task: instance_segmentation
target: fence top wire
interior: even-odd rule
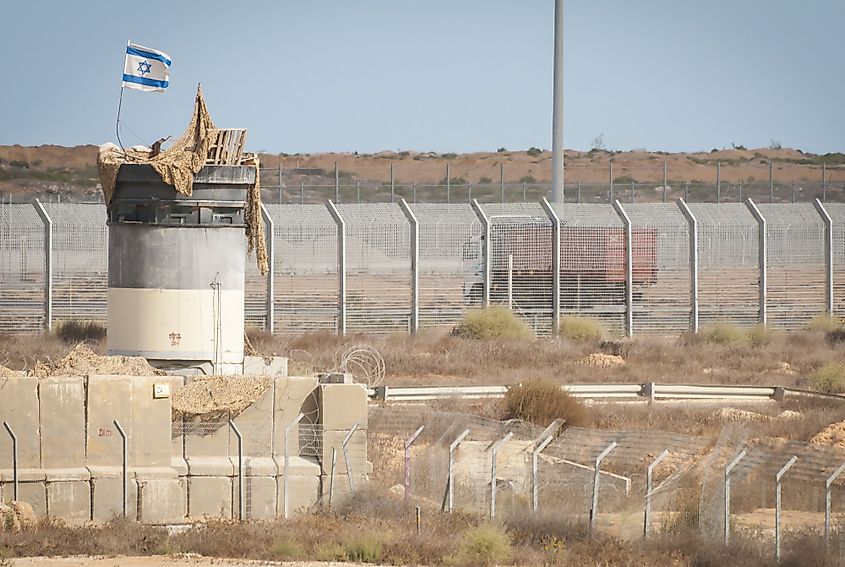
[[[610,227],[623,227],[623,222],[611,205],[603,204],[567,204],[555,203],[551,206],[560,219],[563,226],[576,227],[597,227],[601,228]]]
[[[813,204],[809,203],[781,204],[782,203],[768,204],[758,204],[760,211],[768,226],[782,230],[798,229],[803,230],[816,230],[824,228],[824,222]]]
[[[54,224],[58,226],[79,226],[101,228],[105,228],[107,215],[105,205],[101,204],[82,204],[60,203],[43,203],[44,207]]]
[[[681,211],[675,203],[635,203],[633,204],[623,204],[623,207],[629,216],[634,227],[645,227],[668,228],[679,229],[684,230],[688,228],[688,224]]]
[[[688,205],[700,227],[705,227],[713,229],[718,229],[722,228],[729,229],[756,229],[757,223],[753,216],[746,205],[742,203],[723,203],[719,204],[711,203],[690,203]]]
[[[269,204],[265,206],[269,215],[274,222],[274,229],[277,231],[298,229],[303,226],[324,225],[336,226],[325,205],[321,204]]]
[[[491,204],[482,204],[482,209],[492,222],[507,223],[521,223],[525,221],[520,219],[529,219],[534,223],[550,226],[551,222],[542,207],[539,203],[493,203]]]
[[[13,226],[17,228],[39,228],[43,229],[44,224],[32,205],[28,204],[0,204],[0,224],[7,226]]]

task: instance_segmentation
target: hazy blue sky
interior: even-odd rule
[[[212,116],[220,126],[249,128],[249,149],[274,152],[414,150],[462,151],[551,147],[553,0],[348,0],[205,2],[145,0],[141,2],[20,0],[5,2],[0,15],[0,144],[74,144],[112,142],[126,40],[165,51],[172,57],[171,86],[165,94],[126,91],[123,120],[140,138],[125,130],[124,142],[134,144],[181,132],[188,120],[197,82],[202,82]],[[772,140],[817,153],[845,150],[845,3],[841,0],[682,0],[565,0],[565,146],[585,150],[601,132],[609,149],[702,150],[739,144],[751,147],[768,146]]]

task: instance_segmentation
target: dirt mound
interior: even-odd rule
[[[0,502],[0,532],[4,531],[17,532],[23,529],[28,529],[34,527],[38,522],[31,505],[29,503],[20,501],[12,501],[8,506]]]
[[[826,446],[840,448],[845,448],[845,421],[834,423],[829,425],[813,437],[810,441],[811,444],[819,446]]]
[[[150,366],[146,359],[140,357],[118,356],[104,356],[96,354],[85,343],[80,343],[64,358],[55,363],[48,364],[40,362],[31,370],[30,375],[40,378],[55,376],[119,375],[142,376],[164,375],[164,372]]]
[[[238,376],[207,376],[196,378],[189,384],[175,392],[172,398],[172,406],[174,417],[187,416],[201,416],[208,419],[225,417],[226,413],[233,416],[238,414],[251,405],[266,391],[270,384],[270,378],[265,376]]]
[[[710,417],[714,420],[723,422],[728,421],[767,421],[771,419],[771,417],[757,412],[737,409],[735,408],[723,407],[713,413]]]
[[[625,364],[625,360],[620,356],[602,353],[594,353],[589,355],[581,361],[581,364],[603,368],[608,368],[621,366]]]

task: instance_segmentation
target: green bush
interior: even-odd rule
[[[699,331],[698,338],[705,342],[720,345],[735,346],[744,345],[750,341],[749,336],[740,328],[734,325],[723,323],[718,323],[705,327]]]
[[[505,419],[519,419],[540,426],[545,427],[556,419],[565,419],[567,425],[578,426],[586,425],[588,421],[586,412],[580,401],[561,388],[559,384],[543,379],[534,379],[510,388],[504,397]]]
[[[526,154],[533,157],[542,153],[542,150],[536,147],[531,147],[527,150]]]
[[[561,322],[559,327],[560,335],[572,341],[579,342],[596,342],[601,340],[604,334],[604,330],[602,326],[599,322],[592,319],[581,317],[564,317]]]
[[[815,371],[811,379],[812,388],[816,390],[828,393],[840,393],[845,391],[845,365],[837,362],[829,362]]]
[[[837,331],[842,328],[843,324],[842,320],[838,318],[824,315],[813,318],[807,325],[806,328],[809,331],[813,331],[827,333],[831,333]]]
[[[362,534],[345,542],[344,549],[349,560],[366,563],[371,563],[380,562],[382,555],[382,541],[372,534]]]
[[[454,327],[452,334],[461,337],[475,339],[529,339],[533,337],[533,333],[524,321],[520,319],[510,310],[501,306],[492,306],[485,309],[469,311],[459,324]]]
[[[508,560],[511,549],[511,544],[509,536],[497,527],[489,525],[482,525],[465,531],[457,552],[454,558],[454,562],[459,565],[478,566],[502,564]]]

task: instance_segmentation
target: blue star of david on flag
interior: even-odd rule
[[[169,69],[172,63],[170,56],[163,52],[135,44],[129,43],[126,49],[126,53],[123,77],[123,87],[146,91],[157,92],[164,92],[169,85]]]

